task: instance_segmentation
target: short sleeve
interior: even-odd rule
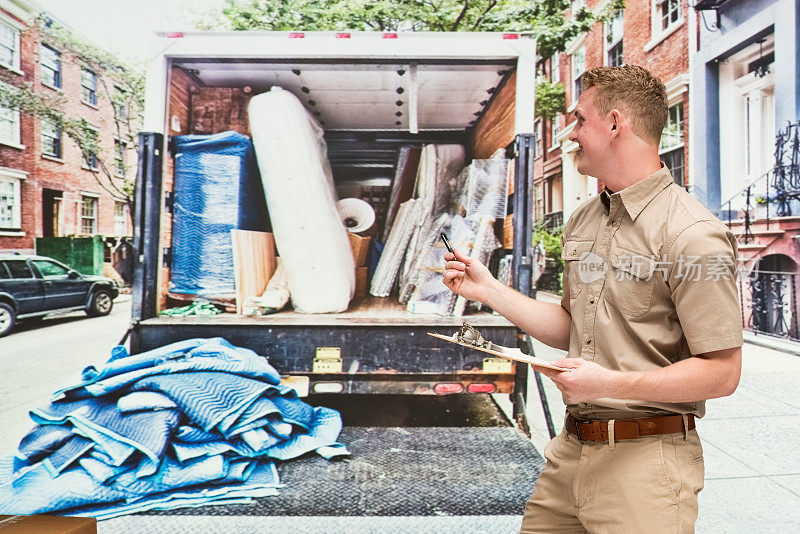
[[[689,226],[678,235],[666,256],[668,280],[672,299],[690,351],[694,355],[741,346],[743,342],[741,311],[737,286],[737,262],[738,250],[735,238],[728,228],[716,221],[699,221]]]

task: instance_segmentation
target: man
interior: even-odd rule
[[[569,219],[562,239],[564,266],[562,305],[532,300],[496,281],[482,264],[460,253],[448,254],[444,282],[453,292],[485,303],[541,342],[568,351],[568,358],[554,362],[570,371],[541,370],[561,389],[568,413],[563,432],[549,443],[544,452],[547,463],[526,506],[521,532],[693,532],[698,510],[697,495],[703,486],[704,466],[701,446],[693,421],[704,414],[704,400],[732,394],[738,384],[741,366],[742,325],[735,280],[737,248],[732,232],[673,180],[659,159],[658,144],[668,113],[665,85],[640,66],[589,69],[582,77],[583,92],[574,111],[576,123],[568,138],[578,144],[578,171],[602,179],[606,190],[580,205]]]

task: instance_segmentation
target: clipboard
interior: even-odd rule
[[[453,337],[431,332],[427,335],[461,346],[481,351],[492,355],[509,359],[529,364],[534,367],[539,367],[562,371],[571,371],[571,369],[555,366],[546,360],[533,356],[522,353],[519,349],[500,346],[492,343],[493,349],[488,349],[467,343],[463,343],[456,340]]]

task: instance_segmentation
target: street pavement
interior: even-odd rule
[[[117,298],[111,313],[106,317],[89,318],[83,311],[49,317],[37,322],[20,322],[10,334],[0,340],[0,455],[14,453],[20,439],[33,425],[27,411],[35,407],[48,405],[51,393],[62,387],[80,382],[80,373],[86,366],[93,365],[99,368],[108,360],[111,348],[119,342],[129,325],[131,314],[131,296],[122,294]]]
[[[697,526],[697,533],[778,533],[797,532],[800,525],[800,444],[796,431],[800,424],[800,344],[769,342],[765,336],[746,335],[743,351],[742,377],[735,393],[728,397],[706,401],[706,416],[696,423],[703,444],[706,474],[705,489],[699,494],[700,510]],[[532,380],[528,396],[528,414],[535,446],[541,452],[549,439],[539,395]],[[557,432],[562,430],[565,408],[560,393],[550,380],[543,377],[546,395]],[[536,356],[551,360],[565,357],[567,353],[534,341]],[[539,299],[559,303],[560,297],[539,291]]]

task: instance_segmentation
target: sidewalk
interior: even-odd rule
[[[746,333],[743,349],[743,366],[740,384],[733,396],[707,401],[706,416],[697,422],[704,449],[706,476],[705,488],[700,495],[700,513],[697,525],[697,533],[739,533],[743,532],[780,533],[795,531],[800,523],[800,445],[793,429],[800,427],[800,354],[798,344]],[[535,381],[531,380],[528,397],[528,412],[534,444],[541,453],[549,438]],[[543,382],[557,433],[561,430],[565,409],[560,393],[546,377]],[[534,341],[536,355],[548,359],[556,359],[566,356],[565,352]],[[538,299],[551,302],[560,302],[560,296],[539,291]]]

